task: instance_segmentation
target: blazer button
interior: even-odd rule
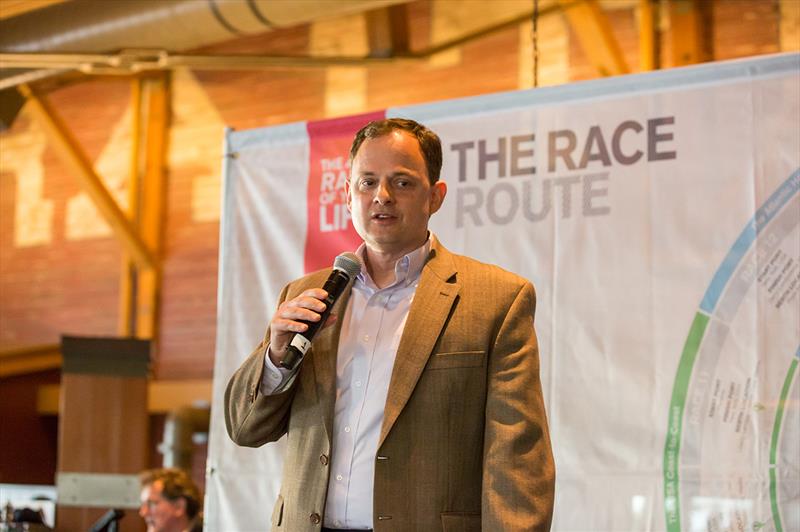
[[[316,512],[311,514],[309,518],[311,523],[315,525],[320,523],[321,521],[321,516],[317,513]]]
[[[320,462],[323,466],[327,466],[329,461],[329,459],[327,455],[325,454],[321,454],[319,458]]]

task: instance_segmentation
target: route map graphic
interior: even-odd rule
[[[761,205],[733,245],[713,277],[691,325],[679,363],[670,402],[664,454],[664,500],[667,531],[685,530],[772,530],[780,532],[800,530],[800,392],[797,367],[800,358],[800,172],[799,168]]]

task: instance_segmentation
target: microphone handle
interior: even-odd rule
[[[342,294],[350,279],[348,275],[340,270],[334,269],[322,288],[327,292],[327,296],[323,301],[326,305],[325,309],[320,315],[320,319],[315,322],[310,322],[303,320],[296,320],[308,325],[308,329],[302,333],[296,333],[287,349],[286,354],[280,364],[284,369],[294,370],[305,355],[310,347],[311,341],[315,335],[327,320],[336,301]]]
[[[305,355],[296,347],[291,345],[287,347],[285,357],[280,361],[280,366],[286,369],[290,370],[294,370]]]

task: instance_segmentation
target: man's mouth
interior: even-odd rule
[[[396,216],[386,213],[375,213],[372,215],[372,219],[379,220],[388,220],[396,218],[394,217]]]

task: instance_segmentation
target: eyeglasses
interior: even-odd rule
[[[162,498],[158,498],[160,499],[149,499],[145,501],[144,501],[140,504],[140,508],[145,507],[149,510],[151,510],[156,507],[159,503],[166,501],[166,499]]]

